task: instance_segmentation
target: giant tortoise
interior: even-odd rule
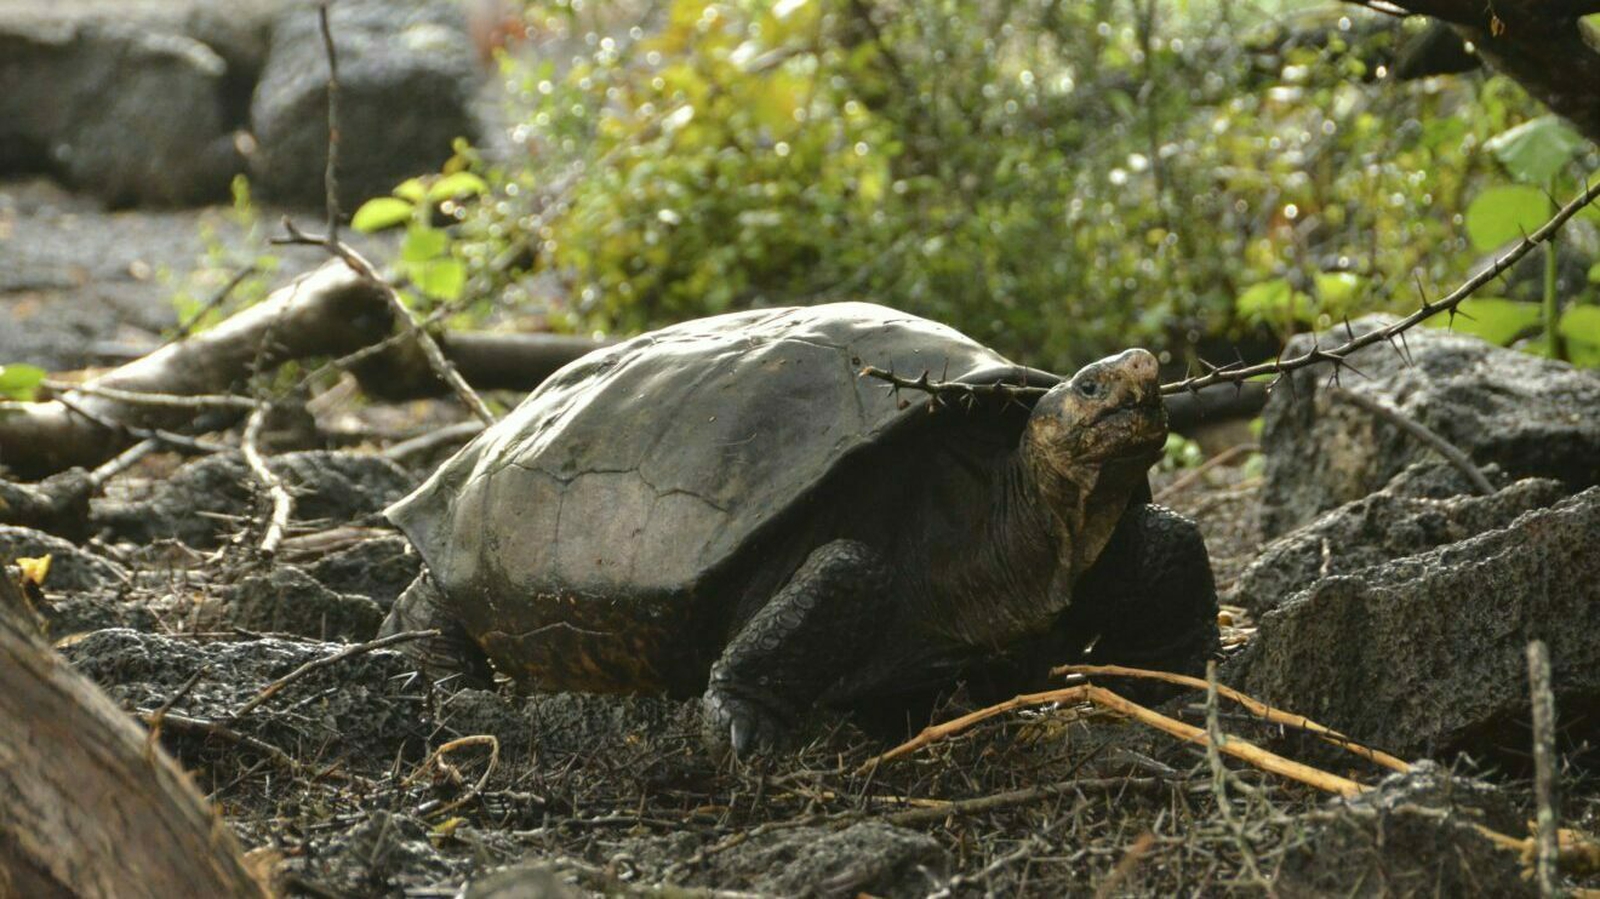
[[[1194,524],[1150,502],[1147,470],[1161,454],[1167,432],[1153,355],[1137,348],[1094,363],[1065,379],[1020,367],[949,327],[877,305],[840,303],[732,313],[668,327],[589,354],[562,369],[387,512],[420,552],[426,570],[396,604],[384,629],[440,628],[446,635],[412,650],[435,671],[487,674],[484,661],[534,689],[703,695],[709,738],[736,751],[771,746],[809,706],[883,707],[972,677],[1019,689],[1041,681],[1049,665],[1085,658],[1194,673],[1216,648],[1215,594],[1204,545]],[[938,374],[969,385],[1009,382],[1051,387],[1038,401],[947,403],[922,393],[896,393],[858,376],[864,364]]]

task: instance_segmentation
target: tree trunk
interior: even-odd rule
[[[1451,24],[1464,39],[1471,42],[1487,63],[1520,83],[1533,96],[1565,118],[1590,139],[1600,143],[1600,50],[1584,38],[1580,17],[1600,12],[1600,0],[1498,0],[1490,4],[1479,0],[1396,0],[1396,5],[1412,13],[1430,16]]]
[[[266,891],[250,876],[232,833],[208,806],[188,778],[146,734],[87,679],[73,670],[37,635],[18,587],[0,566],[0,896],[87,897],[266,896]]]

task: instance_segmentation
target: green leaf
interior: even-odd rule
[[[1466,212],[1466,225],[1469,238],[1475,249],[1485,252],[1492,250],[1507,242],[1531,233],[1544,224],[1552,212],[1549,200],[1540,189],[1527,186],[1500,186],[1483,191],[1473,199]]]
[[[1293,290],[1287,279],[1278,278],[1253,285],[1237,298],[1235,305],[1240,315],[1250,321],[1258,323],[1283,323],[1292,321],[1309,322],[1312,317],[1311,299],[1303,293]]]
[[[409,201],[414,204],[422,203],[428,196],[428,191],[420,178],[413,177],[406,180],[393,189],[392,194],[396,197]]]
[[[437,300],[449,302],[459,298],[466,283],[466,269],[464,263],[454,259],[442,259],[413,266],[411,274],[415,285],[426,295]]]
[[[1324,310],[1332,314],[1345,310],[1358,298],[1365,283],[1360,276],[1346,272],[1320,272],[1313,275],[1317,294],[1323,305]]]
[[[23,364],[0,365],[0,396],[13,400],[30,401],[35,398],[37,388],[48,374],[44,370],[36,366]]]
[[[448,255],[450,238],[446,232],[423,224],[415,223],[407,229],[406,236],[401,247],[401,257],[404,261],[413,263],[424,262]]]
[[[1456,332],[1474,335],[1498,346],[1509,346],[1518,336],[1539,325],[1541,318],[1541,308],[1538,304],[1518,302],[1501,298],[1469,298],[1461,303],[1457,310],[1461,313],[1452,320],[1442,315],[1427,320],[1427,325],[1443,328],[1447,327]]]
[[[1584,139],[1554,115],[1546,115],[1521,124],[1486,141],[1484,145],[1514,178],[1532,184],[1545,185],[1568,164],[1584,143]]]
[[[354,229],[366,233],[371,233],[399,225],[407,221],[413,214],[414,205],[406,200],[393,197],[379,197],[366,202],[354,214],[351,224]]]
[[[488,191],[488,184],[479,176],[471,172],[461,171],[442,177],[429,188],[426,198],[431,202],[437,202],[458,197],[482,195]]]
[[[1557,330],[1565,340],[1570,360],[1576,365],[1593,368],[1600,368],[1600,306],[1576,305],[1566,309],[1558,322]]]

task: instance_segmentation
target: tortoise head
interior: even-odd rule
[[[1159,455],[1167,435],[1167,421],[1159,390],[1157,360],[1144,349],[1131,349],[1083,367],[1070,379],[1056,386],[1035,404],[1026,430],[1027,451],[1051,469],[1073,481],[1082,481],[1078,470],[1125,462],[1147,468]]]
[[[1020,451],[1022,462],[1038,492],[1037,499],[1056,523],[1057,538],[1065,541],[1070,572],[1074,578],[1098,558],[1139,485],[1145,483],[1149,467],[1161,456],[1167,434],[1167,418],[1160,396],[1157,359],[1145,349],[1131,349],[1086,366],[1067,381],[1057,385],[1035,404],[1026,427]]]

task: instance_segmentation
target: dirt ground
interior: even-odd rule
[[[417,557],[377,513],[423,477],[429,459],[404,469],[367,451],[289,453],[272,463],[296,490],[296,521],[282,552],[269,564],[253,551],[266,509],[246,466],[232,453],[189,464],[159,453],[114,480],[93,509],[84,546],[0,526],[0,557],[52,557],[52,570],[34,597],[61,652],[133,715],[158,717],[160,741],[192,774],[281,892],[298,896],[779,895],[783,896],[1170,895],[1534,895],[1521,858],[1483,838],[1480,826],[1521,838],[1534,809],[1525,766],[1502,758],[1440,760],[1401,776],[1187,691],[1160,710],[1197,728],[1209,725],[1378,789],[1344,802],[1086,705],[1049,706],[1004,714],[901,759],[864,766],[896,741],[824,712],[802,726],[806,746],[750,764],[713,761],[701,746],[697,705],[658,698],[519,694],[505,683],[493,692],[429,683],[396,651],[342,652],[372,638],[389,605],[417,572]],[[0,185],[0,360],[64,369],[146,350],[175,319],[160,271],[185,269],[207,250],[198,225],[213,227],[211,243],[248,252],[248,239],[221,211],[105,214],[40,181]],[[1260,549],[1257,466],[1244,457],[1179,486],[1182,473],[1157,475],[1157,494],[1202,525],[1223,596]],[[353,404],[337,413],[354,426],[394,435],[461,417],[445,403],[386,409]],[[1600,784],[1584,771],[1566,771],[1565,823],[1600,830]],[[1238,652],[1255,631],[1241,608],[1223,608],[1224,653]],[[933,717],[944,721],[974,706],[959,691]],[[263,699],[267,686],[310,663],[320,665]]]
[[[296,486],[300,519],[277,562],[264,565],[251,550],[260,511],[242,462],[223,455],[170,474],[176,460],[157,458],[124,477],[93,511],[100,537],[81,550],[2,528],[11,555],[54,553],[52,573],[38,598],[61,652],[134,715],[160,715],[160,740],[189,771],[287,896],[408,896],[469,896],[642,895],[1206,895],[1226,893],[1405,895],[1530,894],[1520,860],[1470,830],[1473,821],[1522,836],[1532,799],[1517,776],[1477,770],[1488,782],[1452,778],[1429,764],[1350,804],[1235,762],[1218,771],[1204,750],[1087,706],[1046,707],[1003,715],[899,760],[862,767],[895,742],[824,712],[805,724],[806,746],[753,764],[715,763],[701,746],[697,704],[647,697],[518,694],[507,684],[492,692],[429,683],[398,653],[381,649],[334,659],[346,641],[371,640],[380,616],[417,569],[416,557],[375,515],[419,476],[370,455],[311,453],[279,457],[280,473]],[[1221,586],[1229,584],[1260,543],[1254,520],[1255,478],[1248,467],[1223,467],[1166,497],[1204,527]],[[1384,769],[1264,726],[1234,705],[1212,709],[1220,728],[1370,784],[1383,781]],[[1193,691],[1169,701],[1165,713],[1205,728],[1205,695]],[[1253,633],[1241,609],[1225,609],[1225,646],[1236,651]],[[1579,781],[1569,796],[1568,810],[1595,824],[1596,793]],[[256,703],[267,684],[317,659],[333,660]],[[944,720],[972,707],[959,693],[934,716]]]

